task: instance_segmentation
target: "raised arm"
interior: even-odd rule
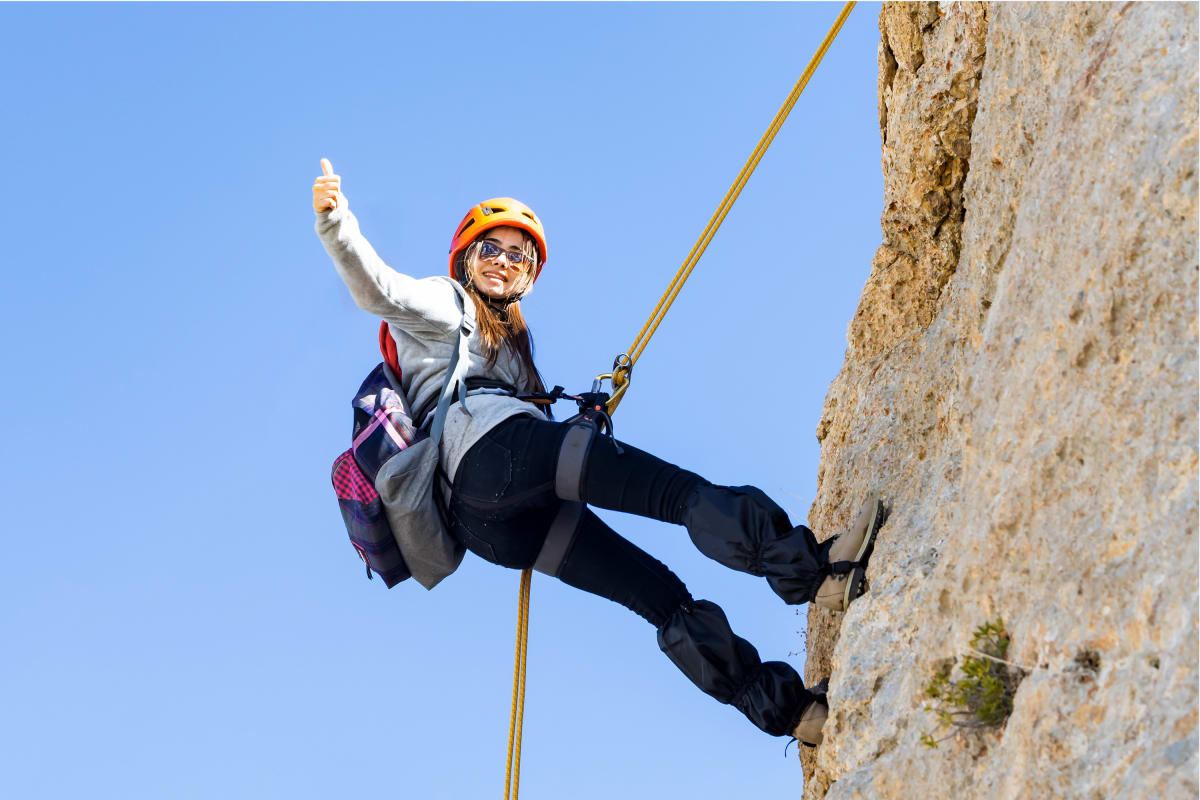
[[[317,178],[313,187],[313,206],[316,213],[315,229],[358,307],[412,332],[448,336],[456,332],[462,314],[453,287],[441,279],[416,279],[392,269],[383,261],[360,231],[357,218],[350,212],[347,199],[340,191],[340,176],[335,174],[328,159],[321,159],[323,175]]]

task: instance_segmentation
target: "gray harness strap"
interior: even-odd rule
[[[573,541],[586,505],[579,502],[563,502],[550,527],[545,541],[533,566],[535,570],[556,578]]]
[[[568,501],[583,501],[581,487],[583,470],[596,430],[595,426],[590,424],[571,425],[563,440],[559,453],[555,479],[555,492],[559,498]]]

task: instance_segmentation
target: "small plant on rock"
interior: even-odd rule
[[[939,730],[950,728],[950,733],[938,740],[930,733],[922,733],[921,742],[931,747],[963,731],[1001,727],[1010,715],[1017,687],[1027,674],[1026,668],[1006,660],[1010,640],[1001,619],[993,623],[989,622],[976,629],[970,643],[971,653],[964,656],[959,670],[961,677],[952,677],[955,661],[949,659],[940,666],[925,689],[925,694],[934,702],[925,706],[925,710],[933,712],[941,723]]]

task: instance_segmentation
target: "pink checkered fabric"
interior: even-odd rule
[[[364,475],[355,461],[352,450],[347,450],[335,460],[332,472],[332,480],[335,491],[339,499],[356,501],[365,505],[378,498],[378,493]]]

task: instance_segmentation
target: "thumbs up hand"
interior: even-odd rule
[[[320,213],[328,210],[332,210],[345,205],[345,199],[340,190],[340,183],[341,179],[339,175],[334,174],[331,162],[325,158],[320,161],[323,175],[316,178],[313,187],[313,203],[314,211]]]

